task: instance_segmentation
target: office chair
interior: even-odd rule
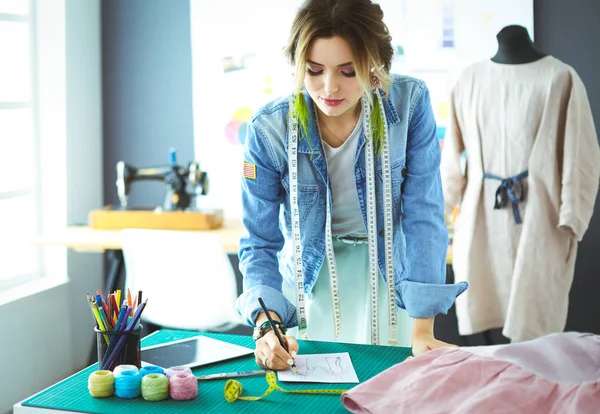
[[[228,331],[245,323],[234,308],[237,295],[237,285],[234,271],[220,240],[216,235],[204,232],[138,229],[123,229],[122,234],[126,275],[125,286],[131,289],[132,295],[141,289],[148,302],[142,316],[142,321],[167,328],[187,330],[221,332]]]

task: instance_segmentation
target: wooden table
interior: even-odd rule
[[[110,268],[106,280],[106,292],[115,292],[118,280],[124,266],[124,262],[122,250],[122,235],[121,230],[109,230],[97,229],[87,226],[70,226],[61,231],[40,236],[34,240],[35,244],[44,246],[53,245],[65,246],[79,252],[107,253],[110,264]],[[227,219],[222,228],[204,231],[217,235],[221,240],[224,250],[229,254],[237,254],[239,249],[239,241],[243,232],[243,226],[241,220]]]
[[[40,236],[34,242],[39,245],[59,245],[68,247],[81,252],[104,252],[108,250],[121,250],[122,246],[122,239],[121,230],[109,230],[97,229],[86,226],[70,226],[62,231],[55,233]],[[206,230],[207,233],[211,233],[216,235],[221,239],[224,249],[227,253],[237,253],[239,249],[239,241],[243,231],[243,226],[240,220],[227,219],[224,223],[224,227],[213,230]]]

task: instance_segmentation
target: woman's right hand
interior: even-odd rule
[[[289,353],[282,347],[277,336],[272,329],[256,341],[255,355],[256,363],[260,366],[266,369],[277,370],[285,370],[291,367],[298,352],[299,346],[294,336],[282,336],[283,339],[287,346]]]

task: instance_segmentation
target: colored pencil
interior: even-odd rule
[[[118,319],[116,324],[115,325],[115,331],[122,331],[122,326],[124,329],[124,325],[123,321],[127,319],[126,318],[125,316],[127,311],[127,307],[123,306],[120,311]],[[116,345],[117,342],[116,335],[111,335],[110,341],[104,355],[104,359],[110,354]]]
[[[105,356],[102,366],[102,370],[108,369],[113,363],[115,359],[121,351],[126,341],[126,335],[122,335],[119,339],[117,343],[112,351],[108,357]],[[124,331],[131,331],[136,325],[139,320],[147,302],[147,298],[142,305],[137,310],[134,315],[128,323]]]
[[[113,308],[114,314],[117,315],[117,319],[120,312],[120,309],[118,305],[118,303],[116,299],[116,295],[115,294],[111,294],[111,300]]]
[[[99,330],[105,331],[105,328],[97,309],[93,304],[92,301],[93,301],[92,297],[88,294],[87,295],[87,300]],[[109,339],[107,335],[103,335],[103,337],[108,346],[109,343]]]

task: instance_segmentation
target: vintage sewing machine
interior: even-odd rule
[[[175,151],[171,149],[170,158],[170,164],[161,166],[138,168],[121,161],[116,163],[116,185],[120,206],[108,206],[102,209],[91,211],[89,217],[90,227],[101,229],[144,228],[182,230],[202,230],[222,227],[223,217],[222,209],[202,209],[197,207],[196,197],[208,194],[209,188],[208,172],[201,170],[199,162],[193,161],[186,166],[177,165],[175,157]],[[162,181],[165,185],[165,197],[162,205],[152,209],[137,208],[129,205],[128,200],[132,186],[136,181]]]
[[[145,180],[156,181],[163,181],[165,185],[165,196],[162,208],[163,211],[168,211],[185,210],[190,208],[193,197],[200,195],[207,195],[209,187],[209,182],[207,173],[201,170],[199,162],[194,161],[190,162],[187,167],[182,167],[174,163],[170,165],[142,168],[136,168],[120,160],[116,165],[116,170],[117,174],[116,185],[121,208],[128,209],[128,199],[131,189],[132,183]]]

